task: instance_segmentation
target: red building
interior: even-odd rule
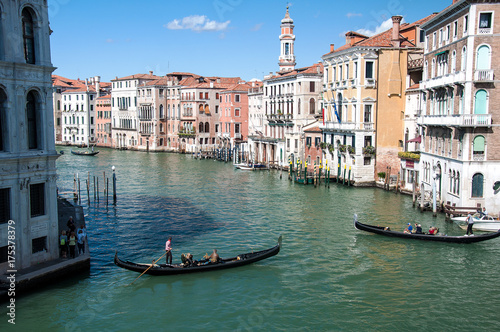
[[[97,98],[96,103],[96,135],[97,141],[95,145],[103,147],[113,147],[111,125],[112,120],[111,113],[111,95],[105,95]]]

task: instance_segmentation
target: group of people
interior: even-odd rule
[[[417,223],[415,223],[415,227],[414,228],[410,222],[409,224],[408,222],[407,227],[404,231],[404,233],[413,234],[425,234],[422,229],[422,228],[421,224]],[[431,226],[427,234],[431,235],[435,235],[438,233],[438,229],[437,227]]]
[[[203,258],[205,259],[201,261],[197,261],[193,259],[193,255],[189,253],[187,254],[181,254],[181,260],[184,267],[193,266],[197,266],[217,263],[221,262],[220,256],[218,254],[216,249],[214,249],[211,255],[206,254]],[[172,263],[172,237],[169,237],[165,244],[166,258],[166,264],[171,265]]]
[[[83,224],[80,227],[76,232],[76,226],[74,222],[73,217],[70,217],[67,223],[68,230],[63,230],[59,238],[59,244],[60,254],[62,258],[68,258],[68,250],[69,252],[69,258],[76,258],[76,247],[78,247],[78,254],[84,254],[85,250],[86,230]]]

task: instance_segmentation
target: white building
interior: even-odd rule
[[[56,164],[57,154],[55,149],[52,101],[52,88],[51,73],[55,68],[51,65],[48,12],[47,1],[25,1],[1,1],[0,7],[0,170],[0,243],[0,274],[5,273],[7,269],[18,270],[59,257],[56,182]],[[12,256],[16,259],[12,266],[8,262]],[[13,241],[14,247],[9,247]]]
[[[320,63],[307,67],[295,69],[294,45],[295,37],[293,33],[294,25],[287,8],[285,18],[281,21],[280,50],[279,63],[280,71],[275,74],[271,73],[263,79],[263,90],[262,103],[265,116],[262,133],[249,137],[249,145],[257,161],[282,167],[288,165],[288,158],[295,160],[300,157],[303,161],[305,151],[303,137],[303,127],[315,121],[320,112],[320,97],[323,75],[323,65]]]
[[[146,83],[161,78],[157,76],[155,76],[151,70],[149,74],[138,74],[112,80],[111,100],[112,112],[112,125],[114,148],[123,149],[137,148],[138,144],[139,119],[138,106],[138,89]]]

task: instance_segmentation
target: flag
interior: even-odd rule
[[[337,111],[335,100],[333,100],[333,102],[335,114],[337,118],[339,123],[341,123],[341,120],[339,115]]]

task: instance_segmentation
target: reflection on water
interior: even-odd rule
[[[136,330],[152,326],[175,330],[351,330],[490,330],[498,328],[496,308],[500,305],[500,293],[494,291],[497,282],[492,267],[500,264],[500,240],[469,245],[433,243],[387,238],[354,230],[352,214],[357,213],[360,221],[372,224],[389,225],[393,230],[404,229],[406,223],[420,222],[424,228],[435,225],[448,234],[463,234],[463,230],[445,221],[442,215],[434,219],[430,213],[421,214],[412,208],[411,197],[369,188],[347,188],[336,184],[316,188],[291,183],[275,171],[240,172],[230,165],[209,160],[193,160],[188,155],[168,154],[153,154],[103,149],[96,158],[73,156],[69,152],[58,158],[59,190],[66,191],[73,189],[73,177],[78,173],[81,183],[92,258],[90,275],[72,279],[40,292],[18,299],[18,327],[25,330],[38,328],[41,324],[55,330]],[[167,236],[173,236],[174,260],[178,262],[181,252],[191,252],[197,258],[217,247],[222,257],[273,246],[281,233],[284,237],[282,251],[275,257],[241,268],[197,275],[158,277],[144,276],[128,287],[138,274],[115,267],[112,262],[115,250],[126,259],[148,262],[162,256]],[[106,205],[102,190],[104,176],[111,177],[111,165],[116,165],[118,202],[116,206]],[[101,196],[99,203],[93,200],[93,186],[88,203],[84,179],[99,177]],[[3,331],[5,321],[0,322]]]

